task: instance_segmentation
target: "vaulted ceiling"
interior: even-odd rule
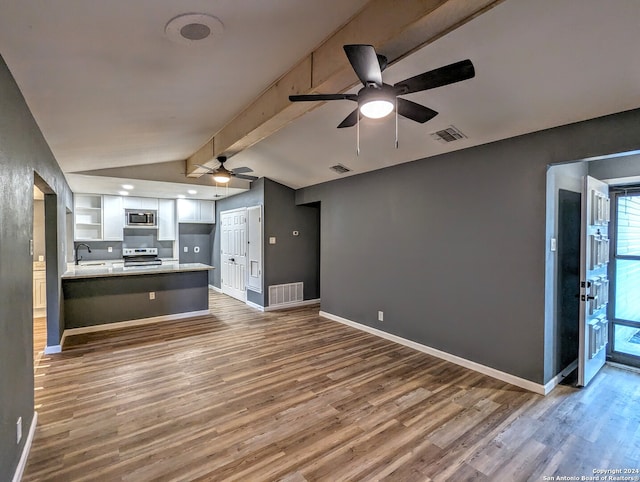
[[[259,0],[209,2],[204,0],[151,0],[92,2],[77,0],[42,1],[30,0],[0,0],[0,49],[53,152],[75,191],[99,189],[99,174],[117,179],[135,170],[135,176],[153,179],[154,168],[140,170],[139,166],[159,163],[175,175],[164,182],[211,184],[211,178],[187,179],[183,162],[280,78],[367,5],[366,0],[339,1]],[[356,154],[356,129],[335,129],[339,122],[355,107],[348,101],[327,102],[308,112],[261,141],[231,157],[227,167],[249,166],[257,174],[296,188],[340,177],[328,167],[341,163],[359,173],[530,132],[634,108],[640,107],[640,58],[634,52],[640,38],[640,3],[636,0],[507,0],[395,63],[383,73],[387,84],[466,58],[474,61],[476,78],[407,97],[438,111],[439,115],[423,125],[399,118],[399,149],[394,148],[395,126],[393,115],[380,121],[364,120],[360,126],[360,155]],[[173,41],[164,29],[172,18],[191,11],[216,16],[224,27],[211,42],[187,44]],[[453,124],[468,137],[450,144],[439,143],[429,135]]]

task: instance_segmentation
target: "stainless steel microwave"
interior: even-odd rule
[[[128,227],[157,227],[157,211],[139,210],[131,209],[129,210],[125,210],[125,225]]]

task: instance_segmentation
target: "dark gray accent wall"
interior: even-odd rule
[[[319,244],[320,210],[319,205],[303,206],[295,206],[295,190],[269,179],[265,179],[264,232],[264,285],[266,290],[272,285],[299,282],[304,282],[304,300],[320,298],[320,248]],[[268,244],[269,237],[276,237],[276,244]],[[268,306],[268,291],[266,292],[264,306]],[[297,231],[298,235],[294,236],[292,231]]]
[[[215,229],[215,224],[206,224],[187,223],[179,225],[179,244],[180,248],[179,259],[179,263],[200,263],[212,265],[212,248]],[[194,252],[195,247],[199,248],[199,253]],[[185,254],[184,248],[189,249]]]
[[[60,277],[65,265],[65,234],[66,230],[65,211],[72,207],[72,194],[59,167],[3,59],[0,57],[0,442],[0,474],[10,480],[17,466],[34,412],[33,356],[32,257],[29,250],[29,242],[33,237],[33,184],[36,177],[46,184],[44,192],[49,192],[50,200],[45,202],[46,223],[54,223],[51,227],[60,244],[46,248],[49,338],[60,340],[60,316],[54,309],[60,306],[59,292]],[[16,422],[19,416],[23,421],[23,437],[20,444],[16,444]],[[55,299],[48,297],[57,294]]]
[[[206,271],[186,272],[73,279],[65,279],[62,284],[64,296],[65,328],[75,328],[145,318],[204,310],[208,310],[208,276]],[[155,299],[150,301],[149,292],[155,292]]]
[[[321,201],[321,278],[322,310],[429,346],[537,383],[547,383],[552,376],[552,369],[547,367],[545,333],[554,328],[545,318],[545,227],[546,171],[549,164],[635,150],[640,147],[640,110],[634,110],[513,138],[302,189],[296,193],[297,204]],[[384,322],[377,322],[377,310],[384,311]]]
[[[264,205],[265,179],[261,178],[251,183],[250,190],[243,193],[216,201],[216,220],[219,222],[221,212],[239,208],[260,205]],[[210,284],[219,288],[221,287],[220,276],[220,231],[218,226],[216,225],[213,242],[212,253],[212,265],[217,269],[210,271]],[[251,290],[247,290],[247,300],[264,307],[264,293],[258,293]]]

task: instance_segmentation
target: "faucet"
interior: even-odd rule
[[[88,244],[82,243],[78,243],[75,250],[75,265],[78,265],[80,259],[81,261],[82,257],[78,257],[78,252],[79,248],[83,246],[87,248],[89,254],[90,252],[91,254],[91,249]]]

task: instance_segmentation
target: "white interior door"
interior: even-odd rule
[[[221,212],[220,216],[221,236],[221,288],[224,293],[246,302],[246,293],[247,259],[246,251],[247,247],[247,213],[245,208],[236,210]]]
[[[606,360],[606,347],[608,340],[609,323],[607,319],[607,309],[609,285],[607,277],[607,265],[609,261],[609,235],[608,231],[610,207],[608,184],[586,175],[582,201],[581,267],[579,360],[578,369],[578,386],[586,386],[602,367]]]

